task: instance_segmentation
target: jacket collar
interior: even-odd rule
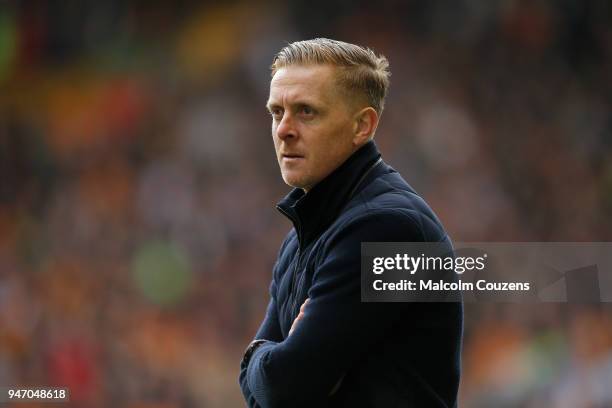
[[[341,165],[315,186],[307,194],[300,188],[295,188],[282,200],[276,205],[277,209],[291,220],[297,233],[300,248],[304,248],[330,225],[350,199],[365,177],[380,161],[380,154],[374,142],[369,141],[352,155]]]

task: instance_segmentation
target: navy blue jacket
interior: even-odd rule
[[[463,318],[462,304],[458,303],[361,303],[360,256],[361,242],[447,242],[451,244],[440,222],[433,212],[396,171],[382,161],[374,142],[369,142],[356,152],[343,164],[306,194],[300,189],[295,189],[276,206],[295,225],[282,244],[270,287],[270,299],[265,318],[254,338],[267,340],[255,350],[248,364],[242,363],[239,381],[248,406],[267,408],[332,407],[455,407],[456,403],[460,371],[460,354]],[[306,298],[310,299],[304,315],[290,337],[288,332]]]

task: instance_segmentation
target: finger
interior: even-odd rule
[[[296,327],[298,322],[300,321],[302,314],[300,313],[294,320],[291,327],[289,331],[289,336],[294,331]]]
[[[302,304],[300,308],[300,312],[303,312],[307,303],[309,302],[309,298],[307,298],[303,304]]]

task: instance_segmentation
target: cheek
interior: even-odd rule
[[[276,149],[279,145],[279,141],[280,142],[277,136],[276,135],[276,127],[274,126],[272,126],[272,130],[271,134],[273,141],[273,143]]]
[[[321,144],[321,153],[325,155],[328,160],[335,161],[339,160],[341,156],[345,155],[351,148],[352,144],[350,135],[347,131],[346,127],[341,126],[337,126],[329,130]]]

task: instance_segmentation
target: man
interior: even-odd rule
[[[294,225],[282,245],[273,273],[266,316],[241,363],[240,386],[249,407],[273,408],[322,407],[456,407],[462,326],[462,307],[460,303],[361,303],[360,252],[361,242],[391,241],[410,242],[450,242],[438,218],[397,172],[383,162],[373,140],[383,108],[390,76],[387,60],[360,46],[327,39],[315,39],[288,44],[274,59],[268,109],[272,117],[272,134],[282,177],[294,189],[276,206]]]

